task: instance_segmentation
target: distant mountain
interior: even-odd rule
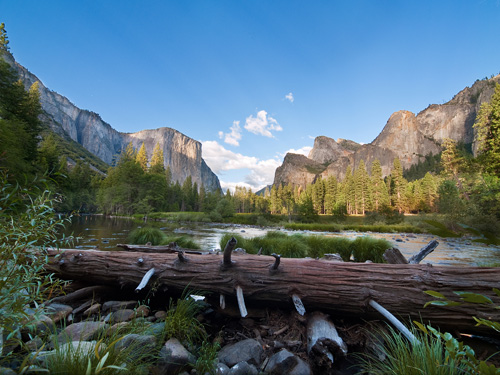
[[[165,127],[151,130],[144,130],[134,133],[121,133],[113,128],[96,113],[78,108],[65,97],[45,87],[39,79],[24,67],[16,62],[12,55],[6,53],[4,58],[18,73],[25,86],[29,87],[36,81],[40,82],[40,101],[45,114],[44,122],[49,125],[50,129],[64,138],[78,143],[91,153],[109,165],[115,156],[121,152],[130,141],[137,150],[143,143],[150,158],[157,142],[163,150],[165,167],[170,167],[173,180],[182,183],[189,175],[200,187],[202,183],[206,189],[213,191],[220,188],[220,183],[217,177],[206,164],[202,157],[201,143],[173,129]]]
[[[362,159],[365,163],[369,171],[373,161],[377,159],[381,162],[383,176],[390,174],[394,159],[399,158],[403,167],[407,169],[421,161],[429,154],[439,154],[442,150],[441,145],[444,139],[448,138],[471,145],[476,151],[475,136],[473,125],[481,104],[491,99],[496,83],[500,81],[500,74],[495,77],[475,82],[471,88],[467,87],[461,91],[450,101],[441,105],[431,105],[416,115],[411,112],[403,110],[392,114],[380,134],[371,143],[362,145],[352,141],[341,139],[336,140],[323,136],[318,136],[315,140],[314,145],[308,156],[293,154],[287,154],[282,165],[275,172],[274,184],[278,185],[283,183],[303,186],[312,183],[320,176],[324,178],[332,175],[341,181],[345,176],[347,167],[357,168]]]

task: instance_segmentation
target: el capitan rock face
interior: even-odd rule
[[[181,183],[189,176],[200,186],[213,191],[220,188],[220,183],[217,177],[210,169],[202,158],[201,143],[173,129],[166,127],[150,130],[143,130],[136,133],[121,133],[113,128],[96,113],[78,108],[65,97],[45,87],[39,79],[25,68],[16,62],[10,54],[5,54],[4,58],[16,71],[27,88],[35,82],[39,82],[40,101],[43,109],[46,113],[44,119],[53,131],[63,136],[67,136],[110,165],[115,156],[119,153],[131,142],[137,150],[144,143],[149,158],[157,142],[163,150],[165,167],[170,166],[173,180]]]
[[[443,105],[431,105],[416,115],[411,112],[403,110],[393,113],[390,117],[382,131],[370,144],[361,145],[352,141],[340,139],[336,141],[324,136],[317,137],[308,157],[296,155],[292,157],[286,156],[282,165],[276,170],[274,184],[290,183],[304,187],[315,180],[320,174],[323,178],[334,176],[341,181],[344,177],[347,167],[357,168],[362,159],[365,163],[369,172],[372,162],[377,159],[381,162],[383,176],[390,174],[395,158],[399,158],[404,169],[406,169],[422,160],[427,154],[436,154],[442,151],[441,144],[447,138],[472,145],[474,152],[476,149],[473,125],[481,104],[491,99],[496,83],[500,81],[500,75],[489,79],[475,82],[471,88],[467,87],[456,95],[453,99]]]

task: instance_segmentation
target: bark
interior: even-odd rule
[[[60,251],[49,250],[51,261],[47,269],[63,279],[85,280],[104,285],[116,285],[135,289],[149,270],[155,269],[154,280],[160,288],[180,292],[188,288],[198,291],[204,291],[234,299],[239,286],[242,291],[246,305],[259,304],[269,306],[277,305],[293,309],[292,295],[299,297],[308,312],[319,310],[335,315],[358,316],[365,318],[378,318],[378,314],[370,305],[370,301],[374,300],[403,321],[409,318],[445,327],[451,327],[467,332],[480,332],[482,328],[474,326],[473,316],[500,321],[500,311],[488,306],[464,304],[460,306],[448,307],[430,306],[424,309],[424,303],[436,299],[425,294],[426,289],[436,291],[456,300],[453,291],[464,291],[488,295],[497,305],[498,298],[492,291],[500,279],[500,268],[459,267],[403,264],[343,263],[322,260],[281,258],[278,268],[274,269],[276,258],[271,256],[243,255],[233,253],[231,263],[223,262],[223,255],[185,255],[181,258],[178,254],[167,254],[128,252],[110,252],[94,250],[66,250],[56,258]]]

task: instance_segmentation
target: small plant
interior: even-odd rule
[[[362,371],[358,374],[384,375],[389,374],[422,375],[423,374],[430,375],[446,375],[469,374],[467,366],[458,359],[450,356],[445,344],[439,336],[429,334],[425,332],[412,328],[411,331],[418,341],[412,344],[404,337],[389,326],[388,331],[379,331],[374,334],[374,339],[378,343],[377,347],[380,352],[360,355]]]
[[[137,228],[130,232],[128,238],[128,242],[132,244],[145,244],[150,243],[154,246],[159,245],[165,240],[166,236],[160,229],[152,227],[140,227],[142,228]]]
[[[165,320],[165,325],[163,333],[164,339],[176,338],[181,342],[188,345],[198,344],[206,340],[207,334],[203,326],[196,318],[196,317],[200,310],[200,306],[197,301],[192,298],[188,295],[178,299],[175,305],[171,299]]]
[[[161,245],[167,245],[173,242],[175,242],[179,247],[187,249],[200,249],[200,245],[195,241],[191,238],[187,236],[166,236],[164,240],[161,243]]]
[[[220,350],[220,346],[217,342],[215,343],[210,343],[205,341],[202,344],[198,352],[198,356],[197,360],[193,365],[194,369],[196,369],[196,373],[206,375],[204,374],[216,375],[217,357],[218,351]]]

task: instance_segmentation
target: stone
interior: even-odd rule
[[[131,301],[109,301],[105,302],[102,306],[102,309],[104,313],[117,311],[121,309],[131,309],[137,305],[137,301]]]
[[[110,320],[110,322],[116,323],[123,322],[127,322],[132,320],[136,315],[135,311],[131,309],[122,309],[116,311],[112,313]]]
[[[157,320],[162,320],[166,318],[167,314],[167,312],[162,310],[159,310],[161,311],[158,311],[154,314],[155,318],[159,319]]]
[[[253,365],[249,364],[246,362],[239,362],[231,368],[228,374],[231,375],[258,375],[258,371],[256,367]]]
[[[67,318],[73,311],[72,307],[67,305],[56,303],[52,303],[46,307],[46,314],[51,318],[54,323],[57,323],[62,320]]]
[[[0,367],[0,375],[17,375],[17,373],[13,370],[9,368],[4,367]]]
[[[84,317],[85,316],[88,316],[95,315],[99,313],[101,308],[101,304],[97,303],[92,305],[87,309],[83,312]]]
[[[148,306],[144,305],[141,305],[135,309],[136,316],[139,317],[148,317],[150,312],[150,310]]]
[[[155,323],[146,328],[144,332],[142,333],[149,335],[160,336],[163,332],[165,328],[165,322],[161,322],[159,323]]]
[[[219,361],[231,367],[242,361],[258,366],[261,364],[261,358],[264,352],[262,347],[258,341],[253,339],[247,339],[242,341],[223,347],[218,354]]]
[[[145,355],[152,354],[150,355],[155,355],[155,352],[157,344],[157,340],[155,336],[151,335],[128,334],[115,344],[115,349],[121,351],[125,349],[129,349],[129,358],[133,361],[138,360]]]
[[[230,369],[226,364],[219,362],[216,367],[216,375],[228,375],[230,371]]]
[[[264,369],[264,372],[272,374],[303,375],[312,375],[311,369],[307,363],[287,350],[283,349],[269,358],[268,362]]]
[[[63,355],[69,355],[73,357],[89,356],[95,356],[95,352],[97,343],[96,341],[72,341],[59,345],[58,349],[56,349],[49,351],[42,351],[37,353],[35,360],[36,363],[42,366],[44,366],[51,356],[56,355],[60,356]],[[98,353],[104,353],[107,348],[106,344],[99,342]]]
[[[189,352],[177,339],[173,338],[168,340],[160,351],[158,365],[157,367],[158,373],[164,375],[177,373],[189,367],[189,364],[196,362],[196,357]]]
[[[70,341],[78,341],[80,340],[85,341],[91,339],[95,336],[99,334],[99,332],[109,327],[109,325],[103,322],[83,321],[85,322],[74,323],[65,328],[57,337],[58,343],[64,343]]]

